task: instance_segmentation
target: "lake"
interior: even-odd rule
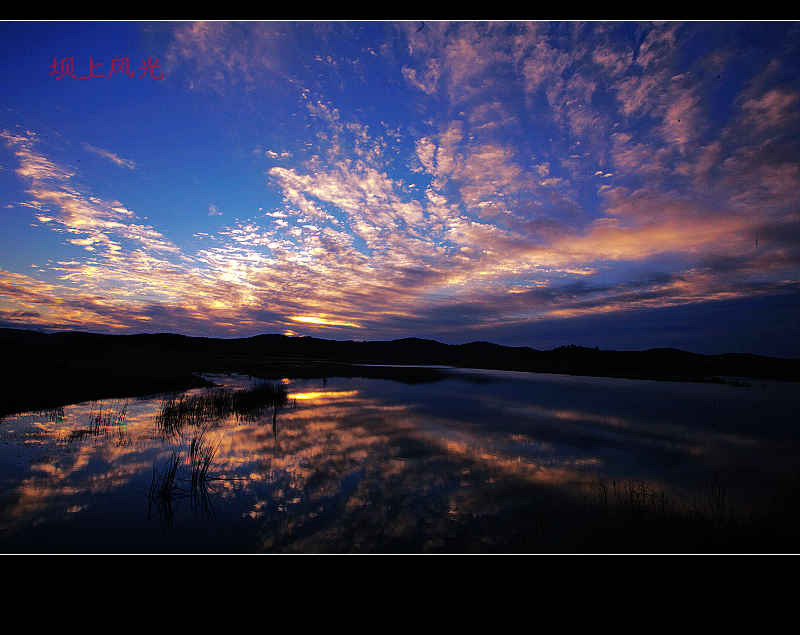
[[[180,395],[77,403],[54,410],[13,415],[0,419],[0,552],[334,552],[570,552],[777,551],[797,538],[794,520],[800,452],[796,431],[800,394],[797,384],[754,380],[721,384],[646,381],[452,368],[442,380],[413,383],[368,378],[284,379],[275,386],[286,395],[282,403],[246,411],[214,406],[177,415],[179,404],[211,404],[209,394],[243,395],[264,382],[244,376],[205,376],[227,390],[196,389]]]

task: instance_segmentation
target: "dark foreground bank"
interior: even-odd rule
[[[445,374],[436,368],[398,368],[370,366],[376,364],[425,365],[656,380],[736,383],[731,378],[743,378],[800,381],[800,360],[742,354],[702,355],[674,349],[654,349],[643,351],[610,351],[573,346],[544,351],[526,347],[510,347],[483,342],[455,345],[414,338],[389,341],[357,342],[271,335],[232,339],[201,338],[170,334],[112,335],[72,332],[50,334],[16,329],[0,329],[0,348],[3,359],[0,416],[26,410],[50,408],[91,399],[148,395],[210,385],[199,373],[243,373],[262,378],[360,377],[387,378],[413,383],[440,380]]]

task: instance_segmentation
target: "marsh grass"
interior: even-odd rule
[[[728,489],[719,476],[715,475],[688,501],[680,501],[667,495],[665,490],[643,480],[632,479],[608,480],[598,478],[585,485],[590,495],[584,497],[584,502],[590,507],[597,509],[606,514],[620,514],[637,519],[673,517],[681,517],[707,521],[715,525],[723,525],[735,520],[736,514],[731,503]]]
[[[159,470],[154,462],[152,479],[148,493],[149,509],[156,508],[168,526],[172,524],[174,502],[179,499],[190,498],[192,508],[206,514],[212,514],[211,497],[214,482],[238,480],[235,476],[211,475],[211,469],[222,441],[209,441],[208,431],[232,415],[239,422],[255,422],[271,409],[274,428],[278,410],[288,404],[287,392],[283,386],[266,382],[247,390],[233,390],[225,388],[217,388],[194,395],[172,395],[164,399],[155,418],[156,429],[161,436],[170,439],[170,443],[186,444],[186,456],[174,449],[165,467]],[[191,439],[186,439],[186,428],[196,430]]]
[[[177,473],[181,463],[181,458],[177,451],[173,450],[164,469],[159,472],[154,462],[153,469],[153,477],[151,483],[149,494],[150,498],[172,499],[175,491]]]
[[[775,525],[775,519],[760,516],[735,504],[729,488],[724,479],[714,473],[706,483],[699,483],[691,496],[670,495],[662,488],[647,481],[632,479],[600,479],[584,482],[581,496],[582,508],[575,516],[581,528],[573,535],[582,535],[578,551],[625,552],[734,552],[751,543],[754,536],[764,529]]]
[[[215,492],[214,482],[225,481],[247,480],[243,477],[212,475],[211,468],[219,450],[221,440],[213,442],[209,439],[207,430],[203,429],[188,441],[185,455],[176,448],[172,450],[163,469],[158,469],[155,461],[153,465],[153,474],[147,497],[149,502],[148,513],[155,507],[167,527],[172,525],[174,513],[173,505],[179,500],[189,499],[192,509],[206,516],[213,516],[212,496]]]
[[[239,422],[255,421],[271,409],[275,418],[278,410],[289,404],[285,387],[265,382],[251,389],[234,391],[226,388],[219,388],[196,395],[173,395],[163,400],[155,420],[158,431],[165,436],[179,436],[184,427],[192,425],[200,426],[221,421],[233,414]]]
[[[177,493],[176,480],[181,461],[180,456],[177,451],[173,450],[163,470],[158,470],[155,461],[153,465],[153,474],[148,494],[148,518],[154,505],[157,509],[159,517],[164,525],[168,527],[172,526],[174,516],[173,503]]]
[[[86,427],[70,431],[65,440],[69,443],[88,438],[104,437],[108,439],[114,436],[116,445],[121,446],[130,444],[130,440],[125,433],[129,403],[128,399],[121,402],[111,402],[106,409],[102,403],[92,402],[90,406],[89,420]],[[63,420],[64,414],[62,408],[60,413],[56,412],[53,416]]]
[[[596,498],[595,502],[603,511],[614,510],[621,511],[632,517],[642,517],[646,515],[666,513],[668,502],[665,491],[655,488],[646,481],[633,479],[607,481],[599,479],[591,484]]]
[[[208,477],[208,472],[212,462],[219,449],[220,441],[213,445],[207,440],[205,430],[191,440],[188,453],[188,461],[191,472],[191,490],[195,491],[201,486],[207,483]]]
[[[57,407],[39,411],[38,414],[47,418],[48,422],[56,424],[62,423],[65,417],[64,407]]]
[[[211,502],[209,482],[214,477],[209,477],[209,469],[218,451],[221,441],[212,444],[207,438],[205,430],[191,440],[187,456],[190,473],[190,497],[193,509],[199,511],[204,515],[213,515],[213,508]],[[221,481],[223,477],[215,477]]]

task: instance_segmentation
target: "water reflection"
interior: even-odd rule
[[[753,511],[796,469],[798,455],[790,418],[798,402],[789,385],[762,384],[748,388],[486,372],[467,383],[457,374],[443,382],[415,385],[372,379],[285,380],[267,384],[236,376],[212,376],[218,387],[149,399],[91,402],[6,418],[0,425],[0,539],[5,550],[196,551],[360,551],[487,550],[508,545],[542,545],[547,528],[581,509],[587,498],[604,509],[616,501],[630,511],[694,505],[708,492],[709,504]]]

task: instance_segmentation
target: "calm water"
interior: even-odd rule
[[[79,403],[54,411],[9,416],[0,421],[0,551],[226,552],[231,551],[482,551],[512,546],[521,533],[556,526],[562,510],[584,509],[605,492],[631,484],[685,509],[701,503],[711,483],[724,484],[725,505],[745,514],[773,505],[797,470],[800,451],[795,428],[800,395],[797,385],[757,381],[740,386],[606,379],[493,371],[455,371],[445,380],[414,385],[374,379],[283,380],[291,405],[257,420],[241,420],[232,415],[167,434],[156,424],[163,397]],[[214,449],[204,481],[193,486],[189,455],[192,439]],[[168,496],[153,495],[153,484],[161,482],[173,456],[180,460]],[[213,381],[237,390],[251,385],[246,377],[212,376]]]

